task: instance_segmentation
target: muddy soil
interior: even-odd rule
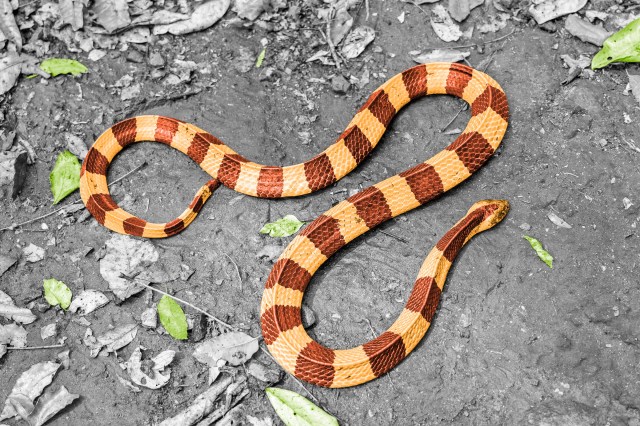
[[[626,143],[638,141],[640,111],[634,98],[623,94],[627,79],[624,66],[615,66],[562,86],[567,74],[559,55],[593,54],[597,49],[561,32],[546,32],[526,22],[510,24],[498,33],[473,36],[473,43],[515,32],[502,41],[471,49],[470,63],[476,65],[493,54],[487,71],[506,91],[511,111],[510,126],[499,152],[475,176],[436,201],[391,221],[356,240],[321,267],[304,299],[318,317],[309,334],[328,347],[349,348],[369,340],[374,333],[384,332],[401,311],[422,261],[439,237],[479,199],[509,199],[512,209],[501,225],[473,240],[461,254],[449,276],[436,318],[425,338],[403,363],[383,377],[355,388],[336,390],[307,386],[345,425],[464,424],[640,425],[638,276],[640,155]],[[90,73],[80,78],[57,78],[44,85],[38,79],[22,80],[1,107],[8,125],[23,123],[38,158],[18,199],[0,205],[1,227],[52,211],[48,176],[57,155],[64,147],[63,130],[80,135],[89,146],[98,134],[127,114],[161,114],[187,121],[211,132],[246,157],[264,164],[285,165],[307,160],[333,141],[373,89],[393,75],[413,65],[408,52],[442,46],[422,13],[407,2],[372,1],[368,24],[376,30],[376,39],[347,72],[360,77],[365,67],[372,73],[369,85],[336,95],[329,82],[336,69],[298,58],[284,67],[276,62],[277,55],[295,42],[263,29],[218,25],[201,33],[178,37],[166,36],[148,49],[161,53],[169,64],[178,58],[208,65],[211,73],[194,73],[192,84],[202,89],[199,93],[150,108],[130,108],[136,101],[153,99],[161,86],[150,77],[150,65],[126,61],[126,52],[113,51],[96,63],[79,54],[76,58],[90,65]],[[177,236],[153,243],[179,256],[196,272],[187,280],[165,284],[164,288],[233,324],[246,326],[250,335],[259,336],[259,306],[263,286],[273,262],[256,254],[266,246],[277,245],[282,251],[292,238],[274,239],[257,233],[263,224],[291,213],[310,221],[352,192],[402,171],[438,152],[455,137],[440,131],[459,111],[462,100],[434,96],[415,101],[396,117],[379,147],[359,168],[333,186],[306,197],[281,200],[257,199],[220,187],[191,226]],[[193,344],[141,328],[134,342],[117,353],[126,360],[138,344],[155,353],[168,348],[177,351],[170,383],[162,389],[132,393],[116,379],[122,372],[115,356],[91,358],[81,340],[86,328],[50,308],[27,328],[30,346],[42,345],[39,328],[57,321],[71,351],[70,369],[60,372],[55,382],[82,396],[49,424],[60,425],[153,424],[184,409],[206,386],[207,368],[192,358]],[[54,277],[67,283],[74,293],[84,289],[109,290],[99,272],[98,253],[113,233],[90,218],[78,223],[79,212],[69,217],[52,216],[17,231],[0,232],[0,251],[17,255],[30,243],[46,248],[46,258],[38,263],[20,262],[0,277],[1,288],[21,304],[41,299],[42,278]],[[118,201],[130,195],[131,212],[152,221],[167,221],[179,215],[208,177],[188,157],[164,145],[147,143],[134,146],[118,156],[110,170],[110,181],[147,160],[148,166],[111,188]],[[144,293],[121,304],[112,303],[88,316],[95,334],[126,322],[138,322],[145,305]],[[36,362],[55,359],[56,350],[12,351],[0,362],[0,401],[5,399],[20,373]],[[244,401],[244,413],[277,419],[263,392],[264,384],[250,377],[251,396]],[[269,41],[264,67],[240,73],[235,65],[240,45],[257,56],[263,37]],[[138,98],[124,103],[112,85],[126,74],[143,85]],[[551,270],[537,258],[522,234],[538,238],[555,259]],[[547,218],[553,212],[570,224],[570,229],[558,227]],[[288,375],[278,385],[305,394]],[[463,128],[470,115],[465,110],[449,128]],[[300,124],[299,115],[318,115],[312,124]],[[259,352],[256,359],[275,368],[270,358]],[[482,20],[482,8],[475,10],[470,19]],[[396,18],[402,11],[407,15],[402,26]],[[367,23],[362,9],[356,23]],[[229,257],[239,265],[241,282]],[[273,67],[275,73],[267,77],[265,67]],[[634,203],[625,209],[624,197]],[[310,131],[309,140],[298,133]]]

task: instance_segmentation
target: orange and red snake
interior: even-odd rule
[[[191,124],[161,116],[140,116],[122,121],[103,133],[90,150],[82,166],[80,192],[85,205],[98,222],[116,232],[150,238],[168,237],[182,231],[195,217],[220,183],[236,191],[256,197],[273,198],[299,196],[325,188],[348,174],[374,149],[397,112],[413,99],[432,94],[449,94],[461,98],[470,105],[471,117],[465,129],[453,143],[426,161],[361,191],[336,205],[309,224],[294,238],[275,264],[266,282],[261,305],[261,323],[264,340],[272,354],[284,369],[301,379],[325,387],[347,387],[367,382],[390,370],[410,353],[426,333],[437,308],[447,274],[455,257],[470,238],[500,222],[510,207],[504,200],[486,200],[475,203],[464,217],[453,226],[436,245],[423,263],[407,303],[397,320],[380,336],[360,346],[346,350],[332,350],[312,340],[301,323],[301,306],[305,290],[312,276],[331,255],[354,239],[383,222],[426,203],[465,180],[488,160],[498,147],[508,126],[508,104],[505,94],[497,82],[484,73],[460,64],[434,63],[413,67],[391,78],[376,90],[357,113],[337,141],[320,154],[303,163],[284,167],[261,165],[247,160],[209,133]],[[188,155],[214,178],[199,190],[190,205],[178,218],[167,223],[150,223],[121,209],[110,196],[107,184],[107,170],[112,159],[126,146],[141,141],[154,141],[164,143]]]

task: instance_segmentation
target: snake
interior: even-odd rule
[[[274,264],[265,284],[260,310],[262,336],[271,354],[284,369],[298,378],[320,386],[335,388],[354,386],[370,381],[388,372],[405,358],[423,338],[433,320],[449,269],[464,245],[475,235],[491,228],[501,221],[510,209],[507,200],[485,200],[474,203],[466,214],[440,239],[425,259],[402,312],[387,330],[371,341],[350,349],[330,349],[311,338],[303,326],[301,311],[305,290],[315,272],[337,251],[356,238],[384,222],[430,201],[464,181],[480,168],[498,148],[508,127],[509,109],[505,93],[495,80],[483,72],[459,63],[430,63],[417,65],[390,78],[371,94],[335,142],[318,155],[302,163],[283,167],[262,165],[248,160],[208,132],[184,121],[157,115],[136,116],[115,124],[98,137],[86,156],[81,168],[80,195],[87,209],[99,223],[115,232],[146,238],[162,238],[177,234],[191,223],[220,184],[246,195],[264,198],[276,198],[300,196],[314,192],[333,184],[356,168],[376,146],[400,109],[414,99],[433,94],[447,94],[463,99],[470,107],[470,118],[465,128],[451,144],[425,161],[371,186],[340,202],[308,224],[295,236]],[[113,158],[128,145],[145,141],[160,142],[185,153],[213,178],[199,189],[187,209],[174,220],[164,223],[150,223],[121,209],[109,194],[107,171]]]

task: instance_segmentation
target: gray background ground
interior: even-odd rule
[[[637,141],[639,110],[633,97],[622,95],[627,81],[624,68],[618,65],[562,86],[567,74],[559,55],[593,54],[597,49],[559,31],[548,33],[523,20],[495,34],[473,36],[474,43],[517,31],[501,42],[486,45],[482,54],[472,48],[471,65],[494,55],[487,72],[507,91],[512,120],[500,151],[478,174],[437,201],[389,222],[382,229],[407,240],[407,244],[375,230],[336,254],[314,278],[305,300],[319,318],[311,334],[328,347],[349,348],[372,338],[366,319],[381,333],[402,310],[421,262],[438,238],[478,199],[501,198],[511,201],[512,211],[500,226],[476,239],[464,250],[451,272],[434,325],[416,350],[388,375],[356,388],[333,390],[308,387],[345,424],[513,424],[640,425],[638,321],[638,211],[639,155],[623,141]],[[212,132],[244,156],[265,164],[291,164],[304,161],[331,143],[371,91],[386,79],[372,76],[368,86],[338,96],[328,84],[308,82],[311,77],[328,79],[335,68],[305,64],[303,56],[290,59],[291,76],[277,69],[276,54],[292,45],[304,51],[305,40],[293,38],[276,41],[275,33],[217,25],[212,29],[152,46],[170,62],[179,56],[211,67],[212,73],[194,78],[211,87],[189,98],[138,112],[174,116]],[[368,186],[430,157],[456,137],[438,132],[457,112],[462,102],[450,97],[429,97],[413,103],[398,115],[378,149],[358,169],[328,189],[299,199],[265,200],[241,195],[221,187],[186,232],[155,244],[177,254],[197,272],[186,282],[176,281],[163,286],[232,323],[247,325],[252,336],[260,333],[258,311],[263,285],[273,263],[255,255],[268,244],[284,248],[291,238],[273,239],[257,234],[262,224],[294,212],[300,219],[312,219],[346,195],[331,192]],[[19,198],[0,205],[1,226],[51,211],[48,175],[63,144],[62,130],[82,135],[87,144],[114,122],[123,104],[112,84],[127,73],[144,84],[139,98],[152,98],[159,84],[149,78],[149,64],[127,62],[125,53],[111,52],[80,79],[58,78],[44,85],[24,79],[1,106],[9,122],[23,123],[39,157]],[[155,353],[167,347],[178,351],[170,384],[160,390],[131,394],[114,376],[122,373],[115,357],[90,359],[81,339],[85,329],[51,308],[29,327],[29,345],[40,345],[39,327],[57,320],[71,350],[71,366],[55,379],[82,397],[50,424],[149,424],[175,414],[206,388],[206,368],[192,359],[193,344],[141,329],[135,341]],[[21,231],[0,233],[0,251],[17,254],[30,242],[47,249],[46,259],[33,265],[22,261],[1,276],[1,288],[21,304],[40,299],[42,278],[57,277],[76,291],[86,288],[106,290],[95,255],[112,233],[91,219],[81,222],[54,216],[44,220],[50,231],[39,233],[40,221]],[[111,180],[147,159],[150,165],[113,188],[118,201],[128,193],[136,200],[131,210],[149,220],[166,221],[180,213],[207,176],[183,154],[157,144],[141,144],[119,156],[110,171]],[[349,71],[360,76],[364,67],[389,77],[413,65],[407,52],[442,45],[418,9],[405,3],[372,1],[369,23],[378,37]],[[19,374],[34,363],[55,358],[55,351],[10,352],[0,363],[0,400],[4,400]],[[88,316],[95,333],[140,317],[145,297],[134,297],[120,305],[112,303]],[[274,67],[281,77],[262,80],[264,68],[240,74],[233,66],[240,45],[257,55],[261,37],[270,39],[265,66]],[[275,416],[262,391],[263,385],[252,378],[244,412],[260,417]],[[555,258],[552,271],[539,260],[521,234],[537,237]],[[304,92],[315,105],[316,122],[306,126],[295,121],[306,104],[294,91]],[[553,211],[573,226],[560,229],[546,218]],[[225,253],[237,262],[244,278],[241,286]],[[95,252],[74,262],[71,256],[89,247]],[[278,386],[302,392],[288,376]],[[310,130],[312,142],[303,145],[297,132]],[[465,111],[451,127],[463,128],[469,114]],[[119,352],[126,360],[134,347],[133,343]],[[97,113],[104,113],[103,123],[93,124]],[[482,8],[473,12],[472,19],[482,19]],[[56,237],[56,246],[45,245],[50,236]],[[269,365],[270,361],[263,353],[256,358]],[[405,24],[395,18],[405,10]],[[635,204],[625,210],[625,196]],[[356,20],[365,24],[363,9]],[[633,122],[624,124],[625,112]],[[78,82],[84,98],[78,99]]]

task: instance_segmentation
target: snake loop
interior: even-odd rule
[[[432,94],[450,94],[464,99],[471,106],[471,117],[465,129],[453,143],[426,161],[374,185],[341,202],[317,218],[296,236],[275,264],[266,282],[261,307],[261,322],[264,339],[271,353],[286,370],[304,380],[326,387],[353,386],[373,379],[390,370],[410,353],[425,334],[435,313],[447,273],[455,257],[470,238],[500,222],[509,209],[508,202],[501,200],[485,200],[474,204],[465,216],[449,230],[429,254],[421,268],[404,310],[388,330],[372,341],[348,350],[331,350],[312,340],[302,326],[300,310],[305,289],[314,273],[336,251],[354,239],[383,222],[426,203],[459,184],[480,168],[497,149],[507,129],[509,111],[506,97],[499,84],[486,74],[461,64],[436,63],[416,66],[389,79],[372,94],[334,144],[309,161],[285,167],[265,166],[247,160],[209,133],[191,124],[162,116],[140,116],[120,122],[103,133],[90,150],[82,166],[80,185],[81,196],[87,208],[100,223],[117,232],[151,238],[163,238],[178,233],[191,222],[220,183],[241,193],[264,198],[292,197],[311,193],[332,184],[353,170],[375,147],[398,111],[413,99]],[[150,223],[121,209],[109,195],[106,176],[110,161],[127,145],[143,141],[157,141],[178,149],[198,163],[213,179],[200,189],[187,209],[176,219],[167,223]]]

